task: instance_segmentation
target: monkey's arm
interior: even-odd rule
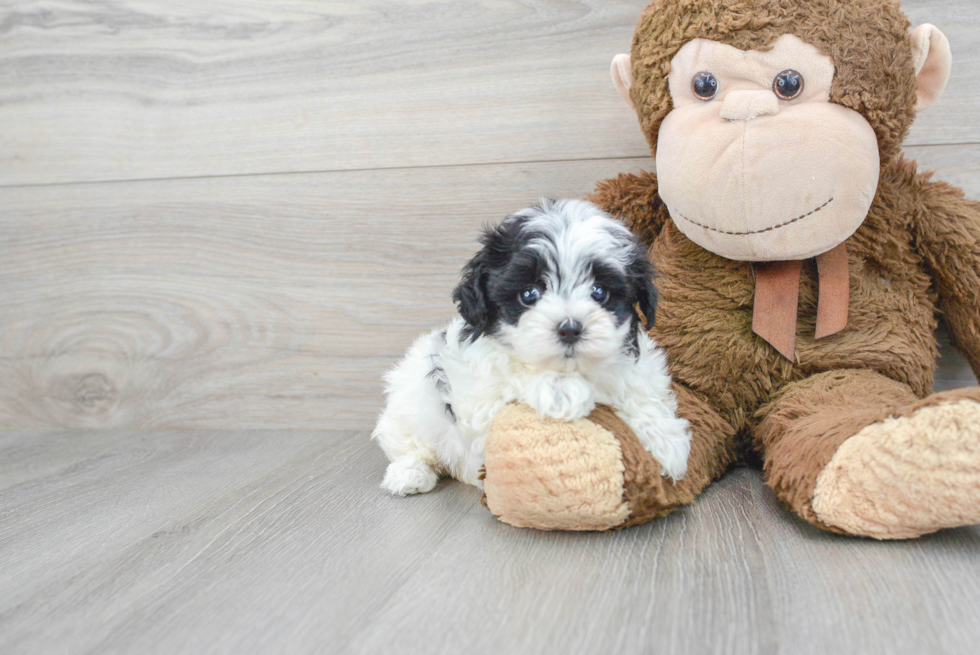
[[[923,186],[920,206],[915,223],[918,246],[931,272],[945,318],[950,328],[955,345],[963,352],[976,375],[980,378],[980,203],[965,199],[961,190],[942,182],[926,182]]]
[[[644,243],[651,244],[669,218],[669,213],[659,195],[656,174],[642,171],[640,174],[627,173],[599,182],[589,199],[611,215],[622,218],[630,229],[639,236]]]

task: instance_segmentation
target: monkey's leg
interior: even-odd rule
[[[661,466],[643,447],[628,425],[609,407],[599,406],[588,418],[570,423],[541,418],[525,405],[507,405],[496,418],[488,436],[486,452],[485,504],[501,520],[515,526],[541,529],[590,530],[616,529],[644,523],[694,501],[695,496],[710,482],[724,473],[735,457],[734,428],[722,419],[703,397],[676,383],[673,388],[679,405],[678,415],[690,421],[693,440],[686,476],[676,483],[660,475]]]
[[[780,499],[801,517],[820,528],[847,534],[884,539],[913,538],[945,528],[980,523],[980,389],[963,389],[935,394],[919,400],[907,386],[870,371],[844,370],[824,373],[789,385],[758,413],[761,420],[754,433],[763,453],[767,481]]]

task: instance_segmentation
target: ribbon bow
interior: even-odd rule
[[[753,265],[756,281],[753,315],[753,332],[775,347],[777,351],[792,362],[795,354],[798,302],[802,260],[757,263]],[[849,292],[849,270],[846,247],[843,243],[816,258],[819,280],[819,292],[815,339],[820,339],[838,333],[846,327],[848,320]]]

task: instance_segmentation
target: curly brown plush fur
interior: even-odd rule
[[[960,191],[929,179],[932,174],[916,174],[915,163],[897,157],[883,168],[877,196],[865,222],[847,243],[851,275],[850,321],[844,331],[825,340],[812,339],[817,298],[817,274],[812,261],[805,264],[801,286],[796,361],[788,361],[752,333],[753,281],[750,264],[724,259],[697,246],[675,228],[656,192],[654,175],[624,175],[600,184],[591,199],[610,212],[624,216],[638,233],[651,240],[651,258],[658,264],[661,299],[653,335],[667,352],[675,382],[707,399],[696,403],[680,399],[681,416],[701,415],[709,408],[718,412],[736,437],[722,447],[727,456],[702,463],[692,457],[688,470],[700,480],[718,478],[734,460],[734,452],[748,441],[763,455],[768,482],[787,505],[810,523],[839,531],[821,522],[809,507],[817,479],[842,442],[873,422],[899,413],[931,392],[938,347],[934,336],[937,311],[944,312],[956,342],[980,376],[980,210],[980,204],[963,199]],[[808,413],[797,407],[785,408],[788,401],[820,409],[822,426],[796,424]],[[714,442],[716,436],[694,428],[694,442]],[[980,389],[961,393],[980,403]],[[796,430],[775,425],[790,422]]]
[[[917,171],[915,163],[904,159],[898,149],[915,115],[916,83],[908,21],[895,2],[883,0],[656,0],[643,13],[633,42],[631,95],[650,146],[655,149],[660,123],[672,108],[666,82],[672,57],[692,38],[708,38],[742,49],[764,49],[784,34],[793,33],[831,57],[837,67],[830,100],[859,112],[873,127],[879,143],[881,169],[877,192],[865,222],[846,242],[850,271],[850,319],[844,331],[821,340],[813,339],[818,289],[815,262],[803,262],[795,358],[789,361],[752,331],[755,282],[750,263],[728,260],[697,246],[677,229],[659,195],[655,174],[626,174],[600,183],[590,199],[624,220],[650,245],[661,295],[653,336],[667,350],[679,403],[679,414],[692,422],[693,442],[687,477],[675,486],[643,476],[650,467],[624,444],[624,497],[632,497],[630,525],[669,512],[692,498],[733,463],[740,449],[755,449],[763,458],[767,482],[786,505],[804,519],[824,529],[879,538],[905,538],[980,519],[980,388],[930,396],[938,347],[934,336],[938,314],[944,314],[956,343],[980,376],[980,203],[964,199],[961,191]],[[898,471],[911,471],[915,493],[904,493]],[[622,431],[607,421],[609,432]]]

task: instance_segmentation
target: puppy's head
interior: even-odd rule
[[[646,319],[646,328],[652,327],[658,296],[652,281],[653,269],[643,248],[627,228],[590,203],[576,200],[548,200],[506,218],[499,226],[487,228],[482,238],[483,249],[464,267],[462,280],[452,295],[473,339],[484,335],[492,337],[526,363],[545,368],[574,369],[589,362],[604,360],[621,351],[635,351],[637,331],[640,327],[637,305]]]

